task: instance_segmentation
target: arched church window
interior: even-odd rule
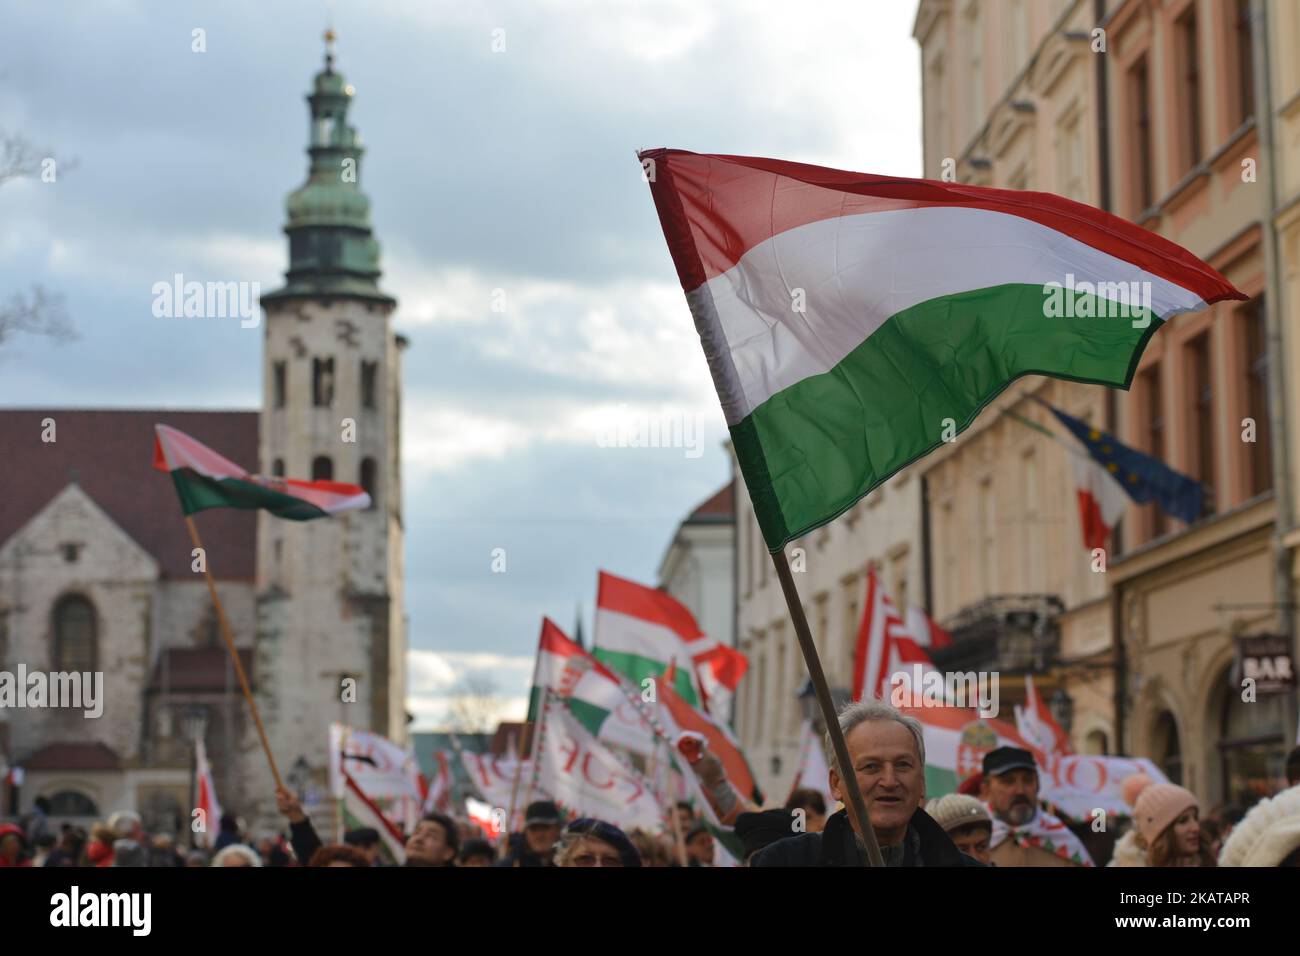
[[[360,486],[370,495],[371,501],[370,508],[373,509],[377,504],[376,478],[377,468],[375,460],[370,457],[362,459],[360,470]]]
[[[273,363],[273,380],[274,408],[285,408],[286,400],[286,384],[287,368],[285,360]]]
[[[94,671],[96,662],[96,623],[94,608],[87,599],[79,595],[67,595],[56,603],[53,614],[54,634],[53,658],[55,671],[78,672]]]
[[[49,797],[49,808],[47,815],[51,817],[99,817],[100,813],[95,803],[88,797],[81,792],[70,790],[63,790],[55,793]]]
[[[278,477],[284,477],[284,462],[282,458],[277,458],[273,460],[272,475]]]
[[[312,481],[327,480],[325,481],[333,480],[333,473],[332,460],[327,456],[318,456],[313,459],[312,466]]]

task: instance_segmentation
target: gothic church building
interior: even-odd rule
[[[0,762],[13,771],[0,791],[0,816],[28,811],[37,795],[52,801],[52,818],[87,824],[124,808],[141,812],[148,828],[188,837],[194,739],[203,736],[221,803],[256,829],[278,828],[273,782],[229,658],[203,577],[192,569],[191,544],[171,479],[151,468],[155,423],[171,424],[241,465],[264,474],[336,479],[364,486],[373,499],[370,509],[309,522],[284,521],[266,513],[219,509],[194,516],[282,775],[290,788],[327,798],[327,726],[334,720],[406,739],[400,420],[401,356],[406,340],[391,329],[396,300],[379,289],[379,249],[359,182],[362,147],[346,116],[353,92],[328,56],[308,98],[311,116],[309,180],[287,198],[288,269],[283,287],[264,295],[263,401],[260,411],[89,410],[73,409],[0,410],[0,449],[4,449],[5,489],[0,498],[0,672],[102,671],[105,703],[98,720],[71,709],[0,709]],[[345,440],[345,419],[355,422],[354,441]],[[44,440],[53,419],[55,442]]]

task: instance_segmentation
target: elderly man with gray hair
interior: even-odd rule
[[[959,851],[943,829],[921,809],[925,794],[925,749],[921,723],[878,700],[861,700],[849,704],[840,711],[839,722],[876,839],[887,866],[977,866],[982,865]],[[867,858],[859,843],[845,808],[828,817],[822,833],[803,833],[774,842],[751,858],[750,866],[864,866]],[[845,804],[847,795],[833,761],[828,780],[832,795]]]

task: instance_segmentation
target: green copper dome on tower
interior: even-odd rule
[[[396,305],[395,300],[378,289],[380,245],[373,235],[369,214],[370,200],[360,188],[360,162],[364,151],[355,128],[347,123],[347,112],[354,90],[333,67],[333,30],[325,32],[326,48],[325,69],[315,76],[313,90],[307,97],[311,116],[309,180],[287,197],[286,204],[290,260],[285,287],[262,296],[263,303],[303,298],[342,297]]]

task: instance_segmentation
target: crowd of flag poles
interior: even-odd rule
[[[637,153],[706,356],[757,522],[771,554],[837,764],[848,767],[848,751],[783,546],[835,518],[892,475],[941,445],[949,422],[960,432],[1015,378],[1035,374],[1127,389],[1146,343],[1167,319],[1245,295],[1187,250],[1115,216],[1055,195],[847,172],[776,160],[657,149]],[[735,847],[677,748],[684,734],[707,741],[737,789],[761,802],[748,764],[723,714],[745,671],[744,655],[700,628],[685,606],[658,589],[600,572],[593,649],[589,652],[543,620],[524,742],[505,758],[466,753],[440,754],[434,780],[424,781],[410,752],[365,730],[331,730],[332,784],[343,824],[363,821],[379,830],[394,861],[401,858],[401,835],[422,808],[451,809],[450,761],[461,759],[479,795],[461,810],[498,837],[518,826],[517,810],[542,793],[572,814],[599,817],[629,829],[675,827],[674,800],[690,799],[718,836],[725,861]],[[1042,770],[1044,798],[1063,816],[1078,821],[1097,807],[1123,814],[1118,781],[1139,769],[1163,779],[1147,760],[1075,755],[1027,678],[1027,702],[1010,723],[955,706],[913,708],[926,731],[928,795],[946,793],[973,770],[981,753],[1007,742],[1033,750]],[[210,507],[262,508],[290,520],[308,520],[367,506],[369,498],[359,486],[255,476],[175,429],[158,425],[154,465],[172,475],[195,547],[202,547],[191,514]],[[1050,409],[1069,439],[1021,415],[1012,417],[1069,445],[1075,456],[1083,543],[1101,548],[1128,500],[1156,503],[1169,513],[1191,522],[1201,515],[1201,486],[1062,410]],[[921,611],[896,609],[872,571],[855,658],[854,693],[884,697],[900,665],[925,674],[946,636]],[[855,774],[842,774],[848,811],[869,866],[882,863]],[[277,785],[280,778],[210,572],[204,568],[220,625]],[[807,726],[795,780],[823,786],[817,744]],[[1116,309],[1102,289],[1144,288],[1139,313]],[[1048,310],[1044,296],[1053,285],[1068,307]],[[209,773],[198,789],[216,806]]]

